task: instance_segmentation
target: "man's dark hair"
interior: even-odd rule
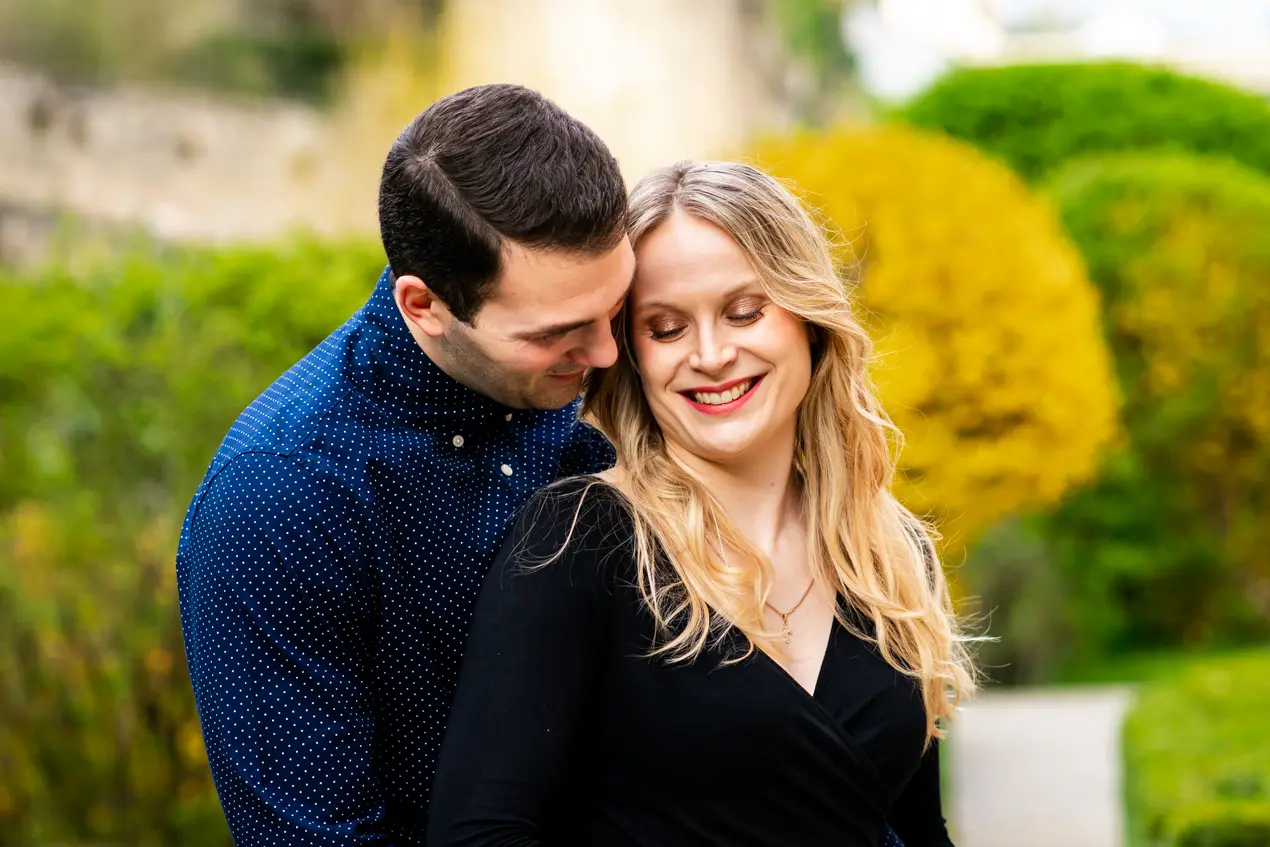
[[[396,140],[387,158],[381,181],[378,206],[381,237],[394,276],[418,275],[459,320],[469,324],[492,293],[499,273],[504,239],[531,248],[598,254],[615,248],[625,231],[626,191],[616,160],[595,133],[538,92],[515,85],[499,84],[470,88],[439,100],[417,117]]]

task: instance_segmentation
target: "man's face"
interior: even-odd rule
[[[449,316],[439,341],[446,371],[457,380],[509,407],[547,410],[563,408],[578,396],[586,369],[610,367],[618,355],[610,324],[624,301],[634,273],[635,259],[629,240],[625,236],[614,250],[596,257],[528,249],[511,243],[505,248],[502,272],[491,295],[469,326]]]

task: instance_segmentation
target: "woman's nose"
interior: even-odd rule
[[[713,330],[699,333],[697,348],[690,358],[689,365],[697,370],[708,373],[720,372],[732,364],[736,358],[736,348],[722,339]]]

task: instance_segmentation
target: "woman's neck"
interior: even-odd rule
[[[733,462],[722,463],[709,461],[669,444],[667,448],[671,457],[705,485],[717,500],[733,523],[753,544],[770,556],[775,550],[782,535],[790,531],[801,531],[799,480],[794,469],[794,436],[792,432],[785,437]]]

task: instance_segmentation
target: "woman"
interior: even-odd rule
[[[938,796],[937,724],[973,686],[928,529],[892,497],[892,430],[867,379],[870,342],[854,318],[824,236],[798,201],[773,178],[743,164],[711,163],[665,168],[642,180],[631,197],[631,234],[639,270],[619,323],[619,363],[590,377],[583,413],[616,445],[618,465],[599,477],[567,480],[537,494],[523,511],[481,594],[433,793],[428,845],[878,845],[889,823],[909,847],[949,844]]]

